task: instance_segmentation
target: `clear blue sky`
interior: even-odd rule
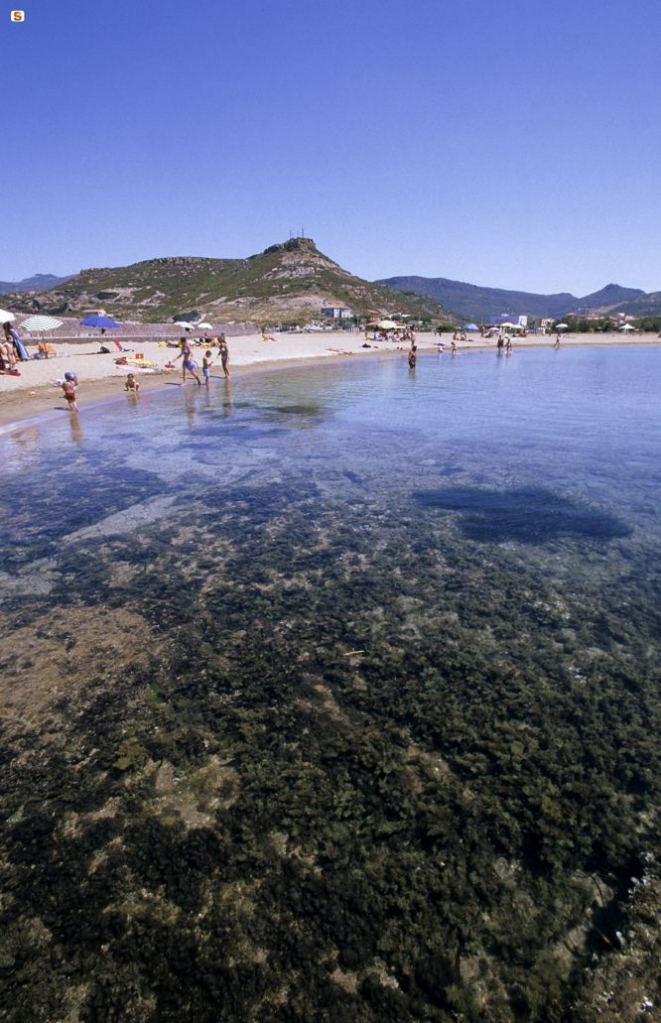
[[[249,0],[137,0],[12,0],[27,13],[24,24],[11,23],[12,2],[0,14],[4,151],[0,181],[3,204],[0,280],[17,280],[36,272],[71,273],[91,266],[117,266],[157,256],[245,257],[302,232],[350,272],[369,279],[404,274],[439,276],[495,287],[584,295],[610,283],[661,291],[659,172],[661,165],[661,5],[658,0]]]

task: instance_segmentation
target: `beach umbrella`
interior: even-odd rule
[[[30,332],[35,332],[44,333],[42,332],[53,330],[62,325],[62,321],[54,317],[43,315],[33,315],[21,323],[21,328]]]
[[[629,323],[625,323],[621,328],[621,332],[635,330],[636,328],[632,325]]]
[[[15,320],[15,315],[11,312],[0,309],[0,323],[6,323],[11,322]]]
[[[103,330],[110,329],[121,329],[121,325],[109,317],[95,314],[92,314],[85,317],[80,323],[83,326],[99,328]]]
[[[196,323],[194,328],[199,329],[208,330],[213,329],[212,324],[208,322],[205,321]]]
[[[192,331],[194,329],[194,325],[186,321],[175,321],[174,326],[188,332]]]
[[[568,329],[568,324],[564,323],[558,323],[560,324],[556,324],[555,329],[558,330],[564,330]]]
[[[401,325],[391,320],[385,319],[378,322],[378,327],[381,329],[390,330],[399,329]]]

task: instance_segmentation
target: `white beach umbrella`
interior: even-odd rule
[[[21,328],[30,332],[43,332],[53,330],[62,325],[62,321],[54,317],[43,315],[33,315],[21,323]]]
[[[568,329],[568,324],[564,323],[558,323],[560,324],[556,324],[555,329],[558,330],[564,330]]]
[[[174,326],[184,331],[188,332],[194,329],[194,325],[186,321],[175,321]]]
[[[206,321],[202,321],[204,322],[199,322],[195,324],[195,328],[198,329],[208,330],[213,329],[212,324]]]
[[[625,323],[621,328],[621,332],[634,330],[636,329],[633,325],[629,323]]]
[[[15,320],[15,315],[11,312],[0,309],[0,323],[6,323],[11,322]]]

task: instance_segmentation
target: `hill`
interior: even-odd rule
[[[379,280],[379,284],[408,294],[412,292],[432,299],[447,308],[451,309],[463,318],[477,322],[488,322],[499,315],[516,316],[523,314],[536,318],[559,318],[573,313],[627,311],[621,305],[649,298],[643,291],[611,284],[600,291],[579,299],[568,292],[548,295],[483,287],[441,278],[429,278],[413,276],[404,276]],[[661,301],[656,308],[661,308]]]
[[[661,315],[661,292],[641,293],[627,301],[623,302],[616,307],[616,312],[639,317],[648,316],[657,316]]]
[[[319,251],[311,239],[295,238],[281,244],[272,245],[261,253],[244,259],[215,259],[200,257],[179,257],[152,259],[124,267],[85,270],[52,289],[29,295],[14,295],[14,307],[23,312],[42,312],[57,315],[79,316],[102,307],[107,314],[120,320],[164,321],[182,313],[198,314],[227,322],[252,320],[259,323],[302,322],[319,315],[321,307],[346,307],[361,315],[391,315],[395,312],[433,321],[448,320],[448,314],[436,301],[418,295],[404,296],[380,285],[355,277]]]
[[[0,294],[33,291],[45,291],[65,282],[71,278],[69,276],[63,277],[59,277],[49,274],[36,274],[31,277],[24,279],[18,282],[6,282],[0,281]]]

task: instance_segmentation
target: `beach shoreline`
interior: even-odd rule
[[[52,413],[68,412],[58,382],[68,370],[77,373],[79,380],[79,405],[82,415],[89,406],[121,397],[124,392],[127,373],[134,372],[144,393],[181,382],[181,362],[175,362],[175,369],[165,368],[176,359],[177,349],[156,340],[140,340],[133,351],[102,353],[98,350],[104,338],[82,341],[56,343],[57,357],[18,363],[19,377],[0,373],[0,429],[4,431],[16,424]],[[391,342],[366,341],[363,332],[338,331],[306,334],[276,334],[273,341],[263,341],[258,333],[228,338],[232,379],[250,373],[285,369],[307,362],[321,362],[329,358],[342,360],[362,355],[405,358],[407,347],[398,348]],[[621,334],[579,335],[562,336],[560,347],[661,344],[657,335],[624,338]],[[451,357],[452,334],[419,333],[415,338],[419,353],[438,352],[441,341],[444,355]],[[456,342],[458,357],[468,351],[496,351],[496,339],[478,337]],[[523,339],[513,338],[514,351],[525,348],[553,347],[556,341],[552,336],[531,335]],[[210,387],[224,381],[216,349]],[[130,364],[116,364],[125,355],[128,360],[140,355],[153,366],[145,368]],[[199,366],[204,350],[204,346],[193,349]],[[195,381],[190,379],[186,386],[197,387]],[[28,350],[35,345],[28,341]],[[130,339],[125,340],[128,349]]]

